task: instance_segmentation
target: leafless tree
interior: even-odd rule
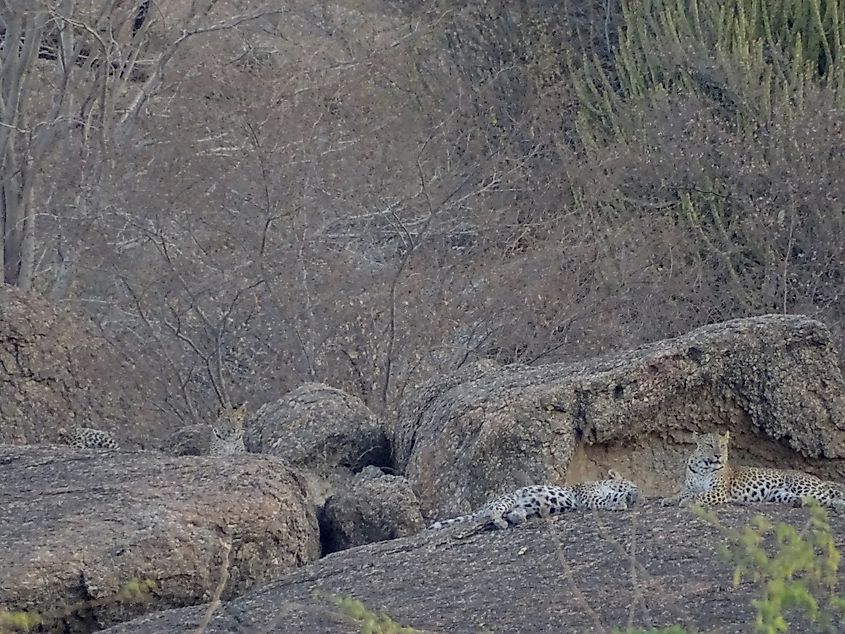
[[[150,29],[161,21],[159,7],[151,5],[151,0],[105,0],[87,3],[70,0],[23,2],[4,0],[0,6],[0,188],[0,245],[3,256],[3,281],[28,290],[33,287],[36,265],[36,252],[44,246],[38,227],[39,216],[48,214],[38,198],[46,198],[38,186],[50,174],[50,156],[61,155],[60,144],[85,163],[75,204],[79,214],[79,206],[91,202],[82,194],[99,186],[105,169],[117,159],[119,149],[128,142],[139,114],[157,92],[167,70],[187,42],[198,36],[230,30],[242,24],[285,12],[277,7],[221,17],[215,16],[216,0],[193,2],[171,16],[178,27],[170,26],[159,34],[165,39],[153,51],[148,45]],[[62,274],[66,274],[68,256],[59,247]]]

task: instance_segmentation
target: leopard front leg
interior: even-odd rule
[[[724,492],[716,490],[711,490],[685,497],[681,502],[681,506],[688,507],[693,505],[708,506],[719,505],[728,502],[727,497]]]
[[[822,494],[818,495],[809,494],[801,497],[796,496],[796,500],[791,504],[795,507],[799,507],[808,506],[807,501],[811,500],[816,504],[826,507],[838,514],[845,513],[845,500],[841,499],[837,496],[831,496]]]
[[[509,527],[509,523],[508,520],[501,516],[497,516],[491,517],[490,520],[498,529],[505,529]]]
[[[827,502],[827,505],[834,511],[838,514],[845,514],[845,501],[837,499],[832,499]]]
[[[661,506],[665,507],[672,506],[683,506],[685,501],[689,499],[692,496],[687,492],[683,490],[677,494],[673,496],[666,498],[662,498],[660,501]]]
[[[595,504],[588,505],[588,508],[592,508],[604,510],[628,510],[629,507],[625,497],[622,497],[617,499],[609,499],[601,501]]]
[[[511,510],[504,515],[504,519],[506,520],[506,524],[514,525],[514,526],[522,524],[527,520],[528,514],[526,509],[520,506]]]

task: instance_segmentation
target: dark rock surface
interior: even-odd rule
[[[440,377],[411,397],[397,424],[396,469],[405,473],[421,502],[425,514],[441,518],[475,509],[494,495],[534,482],[572,482],[601,478],[609,467],[636,481],[646,494],[666,494],[675,489],[682,476],[693,432],[729,429],[732,433],[732,459],[738,464],[799,468],[838,481],[845,473],[845,387],[828,330],[822,323],[800,316],[769,315],[706,326],[685,335],[632,350],[574,364],[489,368],[454,383]]]
[[[397,419],[400,424],[394,426],[391,445],[394,464],[404,470],[411,458],[415,444],[416,430],[423,425],[425,419],[430,415],[429,410],[448,403],[448,398],[443,398],[449,391],[465,383],[481,380],[485,376],[503,367],[491,359],[483,359],[466,364],[454,372],[436,375],[414,390],[399,405]]]
[[[169,457],[150,452],[75,450],[69,448],[4,446],[0,448],[0,571],[0,611],[34,611],[48,616],[47,631],[90,632],[151,610],[201,603],[210,599],[218,583],[226,544],[231,545],[227,567],[229,577],[223,597],[232,597],[319,557],[319,535],[313,505],[305,498],[299,477],[276,459],[264,457],[213,458]],[[129,583],[152,581],[156,587],[145,604],[129,605],[112,599]],[[73,607],[82,602],[89,606],[79,612]]]
[[[169,454],[177,456],[194,456],[209,455],[214,437],[214,428],[208,423],[204,424],[189,425],[181,428],[169,436],[164,446]]]
[[[692,631],[726,634],[751,632],[753,620],[752,599],[760,595],[760,587],[748,581],[735,588],[732,584],[733,565],[722,559],[717,552],[727,532],[746,525],[758,513],[802,527],[809,517],[807,510],[772,506],[719,508],[716,513],[722,529],[684,509],[665,509],[650,501],[628,512],[570,513],[551,520],[535,520],[516,528],[478,534],[466,539],[456,539],[453,531],[428,531],[406,538],[338,552],[219,607],[206,630],[209,634],[245,632],[353,632],[362,630],[341,614],[328,597],[334,595],[355,597],[376,612],[384,611],[401,624],[432,632],[606,632],[629,625],[656,628],[680,623]],[[108,630],[111,634],[145,634],[192,632],[207,610],[200,606],[149,615]],[[834,515],[831,523],[839,548],[845,540],[845,519]],[[813,631],[813,627],[797,618],[792,631]]]
[[[375,542],[409,536],[423,529],[424,525],[418,500],[404,477],[364,472],[358,475],[347,487],[341,488],[327,500],[320,517],[321,535],[324,554]]]

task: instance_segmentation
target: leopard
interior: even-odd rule
[[[476,512],[436,522],[429,527],[430,530],[438,530],[457,524],[463,524],[472,522],[500,529],[521,524],[531,518],[552,516],[567,510],[587,510],[592,509],[615,510],[627,510],[637,501],[639,494],[637,485],[625,479],[616,471],[611,469],[608,473],[608,479],[596,481],[587,481],[571,486],[560,486],[545,484],[522,487],[511,493],[497,497]]]
[[[248,416],[247,403],[245,402],[238,405],[227,407],[221,407],[218,411],[217,420],[212,426],[213,434],[209,449],[209,455],[226,456],[246,453],[246,448],[244,442],[244,423]]]
[[[78,449],[100,449],[115,450],[120,449],[119,444],[112,434],[106,431],[87,427],[75,427],[69,430],[61,427],[58,431],[59,437],[62,442]]]
[[[732,503],[742,505],[764,502],[802,506],[808,497],[820,504],[839,511],[845,510],[845,489],[836,483],[827,481],[801,471],[762,467],[730,465],[728,458],[730,432],[720,433],[709,433],[696,437],[696,447],[687,461],[684,485],[678,494],[660,501],[663,506],[687,506],[693,504],[708,506]]]
[[[577,503],[576,510],[628,510],[639,500],[639,489],[635,483],[626,479],[617,471],[609,468],[606,479],[594,481],[587,481],[576,484],[572,487]]]

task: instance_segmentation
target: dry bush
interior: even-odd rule
[[[844,243],[837,238],[845,222],[841,111],[845,104],[845,67],[841,45],[845,21],[828,3],[783,2],[735,6],[711,0],[697,4],[699,11],[693,15],[691,3],[624,3],[627,27],[621,31],[618,48],[609,61],[588,58],[573,71],[580,98],[579,131],[587,169],[572,178],[586,206],[606,215],[611,223],[658,216],[678,227],[678,240],[661,247],[646,232],[643,250],[628,255],[644,265],[657,264],[657,272],[670,267],[676,280],[695,272],[680,295],[683,302],[695,297],[700,316],[677,324],[686,328],[710,320],[770,312],[802,312],[829,322],[842,348],[842,268]],[[648,305],[654,319],[670,324],[677,318],[676,295],[663,294]]]
[[[408,390],[432,375],[484,356],[505,362],[536,363],[573,359],[676,334],[705,322],[764,312],[805,312],[824,319],[842,342],[843,160],[841,112],[832,100],[833,83],[819,82],[811,67],[792,77],[801,83],[801,98],[783,109],[785,85],[766,108],[736,107],[761,98],[760,82],[743,80],[742,65],[730,65],[703,44],[688,50],[666,41],[641,65],[689,71],[627,93],[618,57],[635,49],[617,3],[513,2],[396,4],[375,1],[286,5],[283,15],[269,15],[183,42],[133,121],[104,146],[77,132],[53,149],[37,194],[43,214],[34,287],[55,298],[80,304],[130,354],[144,353],[160,368],[161,405],[183,420],[204,419],[219,401],[264,401],[307,380],[323,381],[361,396],[372,408],[389,413]],[[149,25],[148,58],[161,53],[183,25],[188,4],[172,4]],[[224,0],[209,4],[199,26],[261,9],[259,2]],[[754,58],[757,78],[772,55]]]

